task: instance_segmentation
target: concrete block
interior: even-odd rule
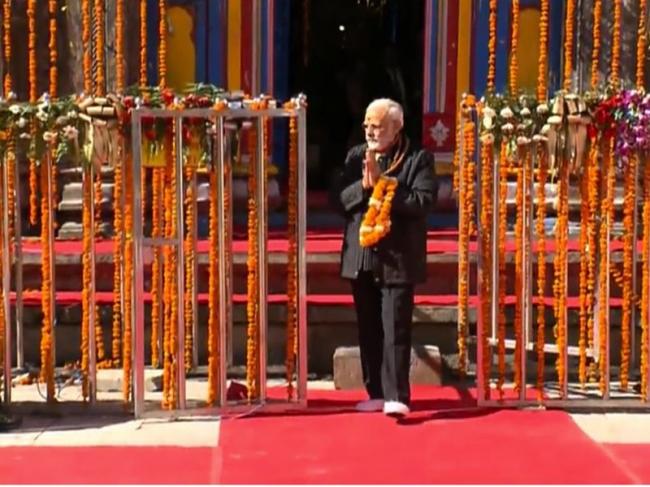
[[[414,345],[411,351],[410,379],[411,385],[442,385],[442,359],[438,347],[431,345]],[[359,347],[337,347],[333,357],[333,370],[334,384],[337,389],[358,389],[364,387],[361,367]]]

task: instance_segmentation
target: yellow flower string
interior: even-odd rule
[[[540,0],[539,45],[538,76],[537,79],[537,101],[541,103],[546,101],[548,94],[547,94],[548,62],[548,46],[549,24],[549,0]]]
[[[515,237],[515,285],[516,295],[514,325],[515,338],[514,363],[514,379],[515,391],[521,391],[523,380],[520,357],[522,352],[522,346],[525,348],[523,341],[523,308],[524,304],[520,290],[523,289],[523,273],[528,271],[523,269],[524,255],[524,248],[522,240],[524,232],[524,211],[527,207],[528,203],[524,198],[525,185],[524,174],[524,166],[526,169],[526,175],[528,175],[529,159],[529,152],[524,148],[520,148],[519,153],[519,164],[516,168],[516,193],[515,198],[516,202]]]
[[[511,14],[512,12],[511,21],[511,35],[510,58],[509,81],[510,91],[513,96],[517,94],[518,88],[518,49],[519,27],[520,10],[519,5],[519,0],[512,0]]]
[[[572,86],[573,60],[574,36],[575,6],[575,0],[567,0],[566,7],[564,51],[564,79],[563,86],[565,90],[571,90]]]
[[[579,372],[578,374],[580,383],[584,388],[587,378],[587,330],[589,317],[592,313],[588,301],[589,257],[593,250],[589,245],[589,221],[590,217],[589,208],[589,185],[592,169],[591,165],[592,153],[585,159],[583,172],[580,184],[581,200],[579,245],[580,251],[579,292],[579,336],[578,340],[579,346]],[[592,147],[591,151],[596,150],[596,147]]]
[[[622,5],[622,0],[614,0],[614,15],[612,35],[611,69],[610,77],[610,81],[616,88],[620,79],[620,67],[621,45],[621,27]]]
[[[187,371],[191,370],[193,363],[193,326],[194,320],[193,311],[194,307],[193,296],[195,284],[195,275],[194,271],[195,255],[195,241],[193,229],[194,222],[196,218],[194,202],[196,195],[192,183],[196,173],[195,167],[191,164],[185,168],[185,175],[188,186],[185,203],[186,220],[185,218],[186,230],[184,245],[185,269],[184,309],[185,337],[184,343],[185,349],[185,367]]]
[[[599,81],[599,61],[601,41],[601,28],[602,6],[602,0],[594,0],[593,9],[593,18],[592,43],[593,45],[591,59],[591,85],[592,89],[597,88]]]
[[[219,295],[218,282],[218,226],[219,220],[218,215],[217,200],[220,196],[217,190],[217,170],[211,169],[209,175],[209,186],[210,190],[209,207],[209,251],[208,308],[209,312],[208,319],[208,396],[207,403],[212,406],[217,402],[219,386],[219,361],[220,357],[219,350],[219,318],[218,301]]]
[[[94,232],[91,226],[91,199],[93,198],[92,183],[87,177],[88,170],[84,169],[85,173],[82,185],[82,226],[83,230],[82,245],[82,312],[81,335],[81,361],[82,383],[82,396],[85,402],[89,395],[88,379],[89,381],[89,362],[90,346],[89,335],[90,327],[93,326],[90,319],[90,310],[93,305],[91,301],[91,288],[93,284],[91,277],[92,270],[91,253],[91,247],[93,243],[93,236]]]
[[[129,402],[131,397],[132,371],[132,329],[133,323],[132,319],[133,293],[132,281],[133,277],[133,222],[134,218],[133,197],[133,166],[132,151],[127,151],[124,163],[124,190],[125,194],[124,217],[124,291],[123,328],[122,353],[123,375],[123,399],[125,403]]]
[[[298,310],[298,236],[296,227],[298,215],[298,137],[297,118],[293,115],[289,120],[289,157],[288,180],[288,234],[287,291],[287,300],[286,357],[285,361],[288,398],[293,398],[293,377],[295,369],[297,342]]]
[[[595,327],[594,318],[594,308],[596,292],[597,258],[597,241],[599,209],[600,200],[599,189],[601,177],[599,156],[602,150],[602,143],[600,149],[598,144],[594,143],[590,152],[588,164],[589,168],[588,175],[589,182],[588,187],[588,203],[589,207],[588,232],[588,244],[590,251],[588,255],[587,294],[587,308],[588,312],[587,327],[587,346],[593,350],[594,344],[594,331]],[[591,360],[587,371],[590,380],[595,377],[595,362]]]
[[[643,236],[642,265],[642,288],[641,311],[641,354],[640,358],[641,380],[641,396],[643,400],[648,400],[648,363],[650,350],[648,348],[648,336],[650,332],[650,295],[648,291],[650,288],[650,253],[648,249],[650,248],[650,165],[646,156],[642,161],[643,175],[644,200],[642,214]]]
[[[152,273],[151,290],[152,299],[151,322],[151,344],[152,366],[156,368],[160,366],[160,355],[159,338],[161,302],[161,287],[162,255],[160,247],[153,247]],[[162,237],[162,230],[161,223],[163,216],[164,172],[164,168],[153,168],[152,173],[152,238],[158,238]]]
[[[28,33],[28,67],[29,99],[30,103],[36,103],[38,97],[37,76],[36,30],[36,8],[37,4],[36,0],[28,0],[27,7]],[[38,221],[38,174],[37,161],[32,157],[29,158],[29,185],[30,189],[29,202],[29,221],[32,226],[36,225]],[[32,139],[36,138],[36,120],[33,120],[31,128]]]
[[[10,66],[11,66],[12,46],[11,38],[12,32],[11,15],[12,17],[12,0],[3,0],[3,34],[4,66],[6,67],[4,77],[4,96],[6,99],[13,89],[13,83]]]
[[[556,361],[559,391],[563,391],[565,383],[565,375],[567,364],[566,346],[567,342],[566,302],[567,298],[566,273],[568,234],[568,203],[569,165],[567,160],[561,160],[560,165],[558,186],[559,184],[556,237],[556,250],[554,262],[554,309],[556,321],[555,331],[556,344],[558,348],[558,355]]]
[[[116,0],[116,11],[115,34],[115,51],[116,73],[116,89],[118,93],[122,93],[126,85],[126,74],[124,53],[125,45],[124,39],[125,17],[125,0]]]
[[[647,42],[646,23],[647,0],[639,0],[639,19],[637,33],[637,45],[636,68],[636,85],[637,89],[642,89],[645,85],[645,75],[644,70],[646,46]]]
[[[139,73],[139,82],[140,86],[147,86],[148,82],[147,69],[147,4],[148,0],[140,0],[140,30],[139,34],[140,46],[140,56],[139,60],[140,64]]]
[[[52,97],[56,97],[58,91],[57,87],[58,75],[57,60],[58,62],[57,43],[57,0],[48,0],[49,26],[49,40],[48,44],[49,52],[49,92]]]
[[[113,294],[112,317],[112,331],[111,335],[112,344],[111,351],[112,367],[119,367],[121,355],[122,311],[122,278],[121,274],[124,256],[123,255],[122,241],[124,237],[124,214],[123,210],[122,197],[124,189],[123,172],[123,166],[124,162],[120,159],[116,163],[114,167],[113,205],[113,225],[114,229],[113,244]]]
[[[258,237],[258,208],[256,200],[257,178],[265,176],[257,174],[256,137],[256,130],[252,126],[249,131],[248,145],[249,155],[248,204],[248,247],[247,270],[247,376],[248,400],[257,399],[259,388],[259,371],[258,362],[259,340],[259,305],[258,282],[259,277],[257,267]]]
[[[159,0],[159,40],[158,63],[159,86],[166,87],[167,83],[167,58],[166,60],[167,52],[167,0]]]
[[[81,13],[82,19],[82,33],[83,55],[83,70],[84,92],[88,95],[92,93],[93,89],[92,66],[91,17],[91,7],[90,0],[82,0],[82,9]]]
[[[497,388],[501,400],[504,394],[503,387],[505,382],[506,370],[505,358],[506,350],[505,342],[506,336],[506,323],[505,304],[507,277],[506,270],[506,249],[507,223],[507,176],[509,171],[507,155],[507,143],[503,140],[501,144],[499,174],[499,216],[498,214],[499,232],[497,238],[499,259],[498,264],[499,283],[498,308],[498,323],[497,334],[498,342],[497,346],[498,350],[498,375]]]
[[[546,208],[545,188],[548,175],[548,153],[543,149],[539,149],[538,158],[538,165],[536,195],[537,204],[535,230],[537,238],[537,292],[538,298],[536,324],[537,324],[536,344],[537,364],[537,378],[536,382],[537,392],[537,400],[541,402],[544,397],[544,391],[545,333],[546,323],[545,318],[546,308],[544,303],[546,295],[546,234],[545,230]]]
[[[94,19],[95,27],[93,31],[94,35],[94,40],[93,44],[94,52],[94,57],[96,61],[95,81],[94,86],[94,92],[96,96],[104,96],[106,91],[105,74],[105,22],[104,1],[94,1]]]
[[[489,0],[489,28],[488,51],[488,64],[487,87],[487,92],[493,92],[495,88],[496,70],[496,52],[497,34],[496,30],[497,16],[497,0]]]

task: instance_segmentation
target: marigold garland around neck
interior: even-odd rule
[[[389,168],[380,176],[379,180],[375,185],[371,196],[368,203],[368,209],[365,214],[360,228],[359,237],[361,247],[370,247],[375,245],[389,233],[391,225],[390,213],[392,206],[392,202],[398,183],[396,179],[388,176],[389,174],[398,169],[408,151],[410,143],[408,139],[401,138],[398,143],[398,149]]]

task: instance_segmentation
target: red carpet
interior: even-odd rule
[[[602,446],[605,450],[619,466],[628,472],[632,482],[643,484],[650,484],[650,444],[610,444]]]
[[[599,483],[629,483],[631,479],[604,450],[583,434],[566,413],[555,411],[532,411],[452,410],[473,405],[474,400],[467,394],[451,388],[417,388],[414,392],[414,413],[406,421],[398,422],[380,414],[360,414],[350,411],[355,401],[363,397],[362,393],[312,392],[310,403],[311,408],[329,407],[320,411],[277,416],[272,415],[224,421],[221,432],[221,449],[224,454],[222,483],[402,483]]]
[[[221,473],[219,448],[138,447],[0,447],[0,483],[5,484],[213,484],[218,483]]]

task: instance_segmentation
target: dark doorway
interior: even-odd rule
[[[343,163],[347,151],[352,145],[363,142],[362,124],[365,108],[371,100],[381,97],[390,97],[403,104],[406,112],[406,129],[410,137],[418,143],[421,136],[424,0],[292,0],[291,17],[290,92],[304,91],[308,96],[308,129],[309,189],[320,190],[327,188],[333,169]]]

